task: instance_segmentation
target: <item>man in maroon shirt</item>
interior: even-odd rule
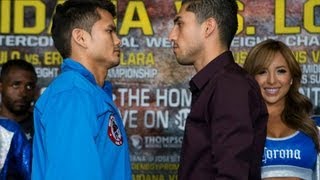
[[[174,26],[168,37],[173,43],[173,50],[179,64],[186,65],[193,65],[197,73],[190,81],[190,88],[192,95],[191,111],[187,118],[178,174],[178,180],[215,180],[219,179],[248,180],[261,179],[260,170],[266,134],[267,110],[263,100],[257,83],[238,65],[234,61],[232,53],[229,49],[237,29],[237,12],[238,8],[235,0],[184,0],[179,12],[174,19]]]

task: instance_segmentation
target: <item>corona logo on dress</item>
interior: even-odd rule
[[[121,132],[116,122],[115,118],[113,114],[111,114],[109,118],[108,133],[109,137],[113,143],[119,146],[123,144],[123,141],[122,137]]]

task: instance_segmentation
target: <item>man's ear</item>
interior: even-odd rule
[[[205,32],[205,36],[208,37],[215,31],[216,31],[217,24],[215,19],[213,18],[208,18],[204,23]]]
[[[77,28],[76,28],[72,30],[72,38],[74,42],[80,46],[84,47],[85,48],[87,47],[86,42],[86,35],[87,35],[85,30]]]

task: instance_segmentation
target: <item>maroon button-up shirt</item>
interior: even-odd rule
[[[240,66],[235,63],[231,52],[227,51],[216,58],[194,76],[190,82],[190,89],[192,93],[192,98],[191,111],[187,118],[181,154],[180,166],[178,173],[179,180],[216,180],[220,179],[245,180],[252,180],[261,179],[261,170],[260,170],[266,134],[266,126],[268,115],[266,107],[261,95],[259,87],[255,80],[243,70]]]

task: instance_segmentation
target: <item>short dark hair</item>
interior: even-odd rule
[[[0,76],[0,82],[2,82],[7,78],[8,74],[12,68],[16,68],[24,70],[30,72],[34,75],[36,82],[37,80],[37,74],[36,74],[34,66],[30,63],[22,59],[13,59],[8,61],[2,65]]]
[[[53,17],[53,22],[51,31],[54,44],[56,48],[64,59],[71,55],[71,33],[74,28],[79,28],[83,29],[89,33],[91,33],[91,29],[95,22],[99,20],[101,17],[97,9],[98,8],[106,10],[114,17],[116,16],[115,5],[109,0],[68,0],[61,4],[57,5],[55,14]]]
[[[220,41],[229,48],[238,28],[238,21],[237,17],[238,7],[236,0],[183,0],[181,4],[187,4],[187,6],[186,10],[195,13],[196,16],[199,23],[203,22],[207,19],[211,17],[215,19],[218,25],[218,28],[220,37]]]

